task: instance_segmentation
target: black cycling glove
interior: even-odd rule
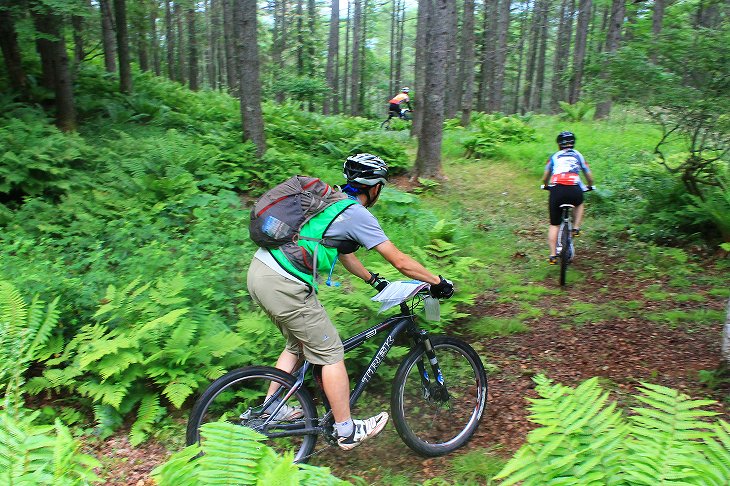
[[[376,273],[370,272],[371,278],[366,282],[373,287],[380,293],[389,283],[386,279],[382,278]]]
[[[437,298],[449,299],[454,293],[454,286],[452,282],[446,279],[439,275],[440,281],[438,284],[430,286],[430,292],[432,297]]]

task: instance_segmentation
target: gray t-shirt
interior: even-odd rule
[[[350,206],[336,218],[325,233],[325,237],[340,240],[346,240],[353,241],[369,250],[383,242],[389,239],[385,234],[376,218],[363,206],[359,203]]]

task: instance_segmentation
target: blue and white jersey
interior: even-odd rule
[[[552,175],[550,180],[550,184],[568,185],[579,185],[584,190],[586,189],[580,178],[581,171],[586,174],[591,172],[582,154],[573,148],[569,148],[558,151],[549,158],[546,165],[545,170],[550,172]]]

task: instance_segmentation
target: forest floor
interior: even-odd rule
[[[730,386],[720,384],[710,389],[698,380],[700,370],[714,370],[720,362],[721,321],[715,318],[723,312],[728,297],[715,289],[728,278],[716,270],[711,257],[705,258],[690,272],[684,272],[681,291],[671,289],[672,270],[648,272],[630,263],[621,248],[607,245],[588,233],[578,240],[579,256],[570,271],[577,278],[563,291],[557,283],[558,267],[546,269],[547,277],[532,283],[526,275],[522,286],[538,286],[543,290],[531,296],[523,293],[510,300],[508,290],[485,289],[469,309],[470,317],[458,322],[450,330],[471,342],[489,368],[489,391],[487,408],[477,433],[465,447],[446,457],[426,459],[413,453],[399,438],[392,423],[375,439],[348,453],[330,448],[317,455],[311,463],[329,467],[337,477],[366,484],[418,484],[432,477],[454,479],[454,460],[475,450],[504,461],[517,451],[534,425],[528,419],[529,398],[535,397],[533,377],[539,373],[571,387],[596,375],[621,405],[635,404],[632,396],[643,381],[674,388],[696,398],[711,398],[719,402],[711,408],[730,421]],[[121,434],[93,446],[97,456],[103,457],[106,485],[153,485],[148,473],[170,455],[166,447],[154,440],[133,449]],[[510,203],[508,218],[525,218],[515,225],[514,238],[528,241],[528,246],[541,247],[544,238],[541,218],[545,211],[543,198],[524,199],[518,189],[509,195],[500,188],[509,187],[500,177],[485,179],[483,191],[504,196]],[[480,318],[507,319],[519,315],[527,301],[533,310],[532,318],[522,319],[528,330],[500,337],[479,337],[470,332],[470,324]],[[477,168],[449,170],[451,190],[471,184]],[[524,264],[524,259],[533,259],[533,266],[547,265],[540,252],[514,252],[515,268]],[[535,181],[511,180],[510,184],[526,187]],[[493,206],[494,198],[484,197],[479,204]],[[681,316],[708,316],[713,318],[686,319]]]

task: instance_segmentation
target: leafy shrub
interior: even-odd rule
[[[695,220],[695,223],[713,225],[719,230],[724,242],[730,242],[730,178],[719,181],[720,186],[716,189],[708,192],[704,199],[694,196],[689,196],[692,204],[688,206],[686,211],[687,215]]]
[[[137,417],[131,428],[130,441],[135,445],[145,440],[152,425],[165,414],[165,406],[159,401],[163,398],[177,409],[201,386],[222,375],[230,365],[245,360],[252,362],[260,358],[260,344],[255,344],[255,329],[263,322],[263,318],[241,323],[251,335],[245,348],[243,338],[201,308],[191,308],[181,293],[187,282],[181,278],[142,285],[136,280],[122,289],[110,286],[101,306],[95,315],[97,322],[82,327],[65,347],[60,355],[46,361],[48,367],[41,376],[30,380],[27,388],[31,392],[66,389],[89,398],[96,404],[97,420],[115,422],[113,415],[124,416],[137,406]]]
[[[592,104],[585,101],[577,101],[574,105],[563,101],[559,101],[559,106],[563,111],[562,118],[574,122],[578,122],[582,120],[590,110],[594,108]]]
[[[502,144],[529,141],[535,139],[535,130],[516,116],[505,116],[498,114],[480,114],[473,118],[470,130],[471,135],[467,136],[463,142],[466,149],[465,157],[488,157],[493,156]]]
[[[170,457],[169,461],[153,470],[152,475],[160,486],[256,485],[273,484],[327,486],[350,484],[331,475],[328,468],[293,464],[291,455],[279,456],[264,443],[266,437],[248,428],[222,422],[204,424],[201,428],[202,444],[190,446]]]
[[[87,164],[90,149],[77,134],[63,134],[49,122],[41,112],[30,109],[17,109],[0,117],[0,184],[0,196],[5,194],[5,200],[19,201],[25,196],[47,195],[56,197],[79,185],[79,175],[76,171]]]
[[[614,402],[609,403],[609,395],[600,389],[597,378],[586,381],[574,389],[558,384],[553,384],[542,375],[535,378],[540,398],[532,400],[530,420],[542,426],[528,434],[527,441],[494,479],[504,479],[502,485],[578,484],[652,485],[672,483],[680,479],[683,484],[712,485],[727,484],[730,479],[730,424],[722,420],[715,423],[703,422],[703,418],[718,414],[701,409],[716,402],[709,400],[695,400],[670,388],[644,383],[636,399],[647,406],[632,408],[634,414],[627,420]]]
[[[349,154],[362,153],[371,153],[380,157],[388,164],[389,174],[396,175],[406,173],[411,167],[404,145],[400,142],[391,138],[382,136],[376,132],[374,133],[363,133],[354,138],[350,143]]]

